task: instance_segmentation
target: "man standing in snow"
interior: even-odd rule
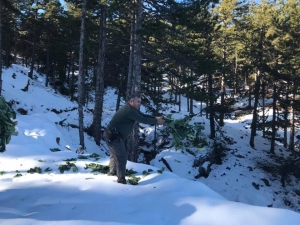
[[[156,117],[149,115],[144,114],[139,111],[141,104],[141,98],[139,93],[133,93],[130,97],[129,101],[122,107],[117,111],[108,125],[104,133],[104,139],[109,147],[110,153],[110,164],[109,162],[110,170],[109,175],[117,175],[118,179],[117,182],[119,183],[126,184],[125,173],[126,169],[127,157],[127,152],[125,146],[124,140],[128,137],[133,129],[135,121],[136,122],[152,125],[157,124],[161,125],[165,123],[165,120],[161,117]]]

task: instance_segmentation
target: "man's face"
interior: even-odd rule
[[[136,97],[132,100],[130,100],[130,105],[134,108],[138,110],[140,108],[141,104],[141,98]]]

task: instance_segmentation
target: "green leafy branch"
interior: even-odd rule
[[[73,163],[71,163],[68,161],[67,160],[66,164],[59,165],[59,166],[58,168],[61,173],[64,173],[64,171],[69,171],[72,167],[73,172],[77,172],[78,170],[77,166]]]
[[[96,153],[94,153],[90,155],[78,155],[78,159],[87,159],[94,158],[95,162],[96,161],[98,160],[102,157]]]
[[[188,116],[180,119],[173,119],[171,114],[170,114],[165,117],[164,118],[166,122],[166,131],[172,135],[172,146],[176,148],[176,150],[179,149],[187,148],[191,147],[195,147],[199,149],[200,151],[203,146],[207,145],[207,143],[205,139],[200,137],[202,129],[203,131],[205,127],[199,124],[191,125],[190,123],[191,119],[192,118]]]
[[[31,169],[27,171],[27,173],[31,173],[31,174],[35,173],[39,173],[40,175],[42,172],[42,171],[40,167],[35,167],[33,168],[29,168]]]
[[[107,174],[109,171],[109,166],[105,166],[97,163],[91,163],[89,164],[85,164],[87,165],[83,168],[86,169],[91,169],[93,173],[94,172],[95,172],[103,174]]]

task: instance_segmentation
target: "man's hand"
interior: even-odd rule
[[[160,117],[156,117],[157,123],[157,124],[162,125],[166,122],[165,121],[162,116]]]

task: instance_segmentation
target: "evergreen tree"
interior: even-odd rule
[[[249,37],[252,43],[250,50],[251,61],[254,66],[255,72],[255,78],[254,98],[253,115],[253,119],[251,125],[250,147],[254,148],[254,138],[256,135],[257,126],[258,118],[258,105],[259,95],[261,84],[262,79],[265,79],[266,69],[267,62],[266,58],[267,46],[270,42],[270,39],[268,39],[268,32],[273,29],[272,24],[272,13],[273,13],[272,9],[273,5],[269,2],[263,1],[257,6],[253,3],[250,8],[250,13],[251,17],[249,17],[248,25],[250,29],[249,30],[248,39]]]
[[[244,14],[247,13],[247,8],[245,2],[237,0],[222,0],[220,5],[216,6],[213,10],[216,15],[218,22],[215,29],[213,42],[214,50],[219,59],[221,66],[221,76],[220,95],[221,99],[219,111],[220,117],[219,123],[222,127],[224,124],[224,114],[226,110],[225,105],[225,97],[226,93],[225,89],[225,85],[230,85],[232,89],[234,84],[236,93],[238,80],[237,67],[239,52],[242,47],[240,37],[239,22],[240,24]],[[234,76],[230,75],[234,73]]]

